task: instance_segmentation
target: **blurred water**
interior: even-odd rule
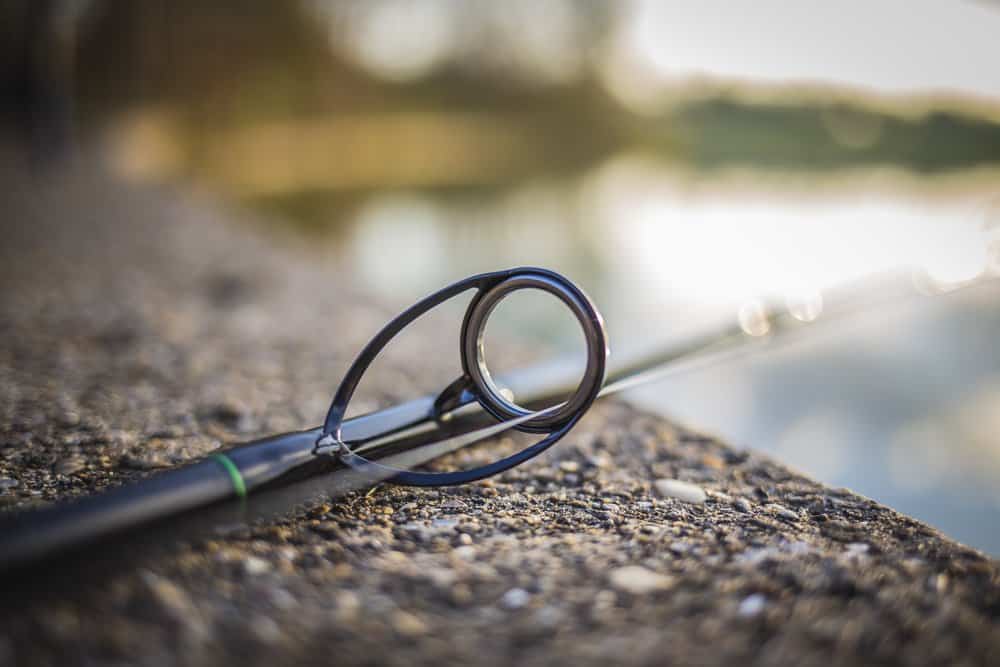
[[[991,283],[936,296],[919,296],[866,309],[847,317],[828,317],[821,298],[829,288],[851,282],[864,298],[864,278],[902,267],[917,267],[939,288],[996,272],[996,180],[991,174],[931,178],[878,169],[830,176],[740,172],[694,172],[633,157],[618,158],[577,178],[534,182],[500,191],[445,195],[412,191],[386,191],[371,196],[347,215],[334,199],[314,198],[312,205],[340,222],[318,247],[354,268],[381,298],[401,307],[446,282],[474,272],[518,265],[541,265],[566,273],[585,287],[605,313],[614,353],[658,346],[734,322],[738,311],[758,299],[787,300],[804,319],[816,319],[812,333],[791,345],[757,349],[753,353],[633,391],[629,396],[644,406],[719,435],[735,445],[765,451],[831,485],[847,487],[928,522],[961,541],[1000,555],[1000,358],[1000,287]],[[554,351],[573,342],[572,326],[535,308],[529,316],[501,318],[507,334]]]

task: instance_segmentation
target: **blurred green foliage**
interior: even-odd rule
[[[615,19],[616,5],[592,2],[571,5],[580,28],[565,49],[575,50],[586,64],[577,75],[557,82],[534,75],[529,66],[498,65],[487,58],[453,58],[408,81],[390,80],[352,61],[346,45],[358,37],[342,21],[367,5],[335,2],[322,4],[301,2],[160,0],[106,0],[93,2],[75,19],[71,87],[72,106],[80,128],[95,132],[112,127],[129,114],[152,111],[167,113],[166,141],[171,144],[171,173],[237,191],[237,196],[308,219],[310,210],[329,205],[348,206],[367,190],[384,187],[414,187],[446,194],[501,187],[535,178],[577,174],[622,151],[636,151],[697,170],[735,167],[793,170],[830,170],[885,165],[921,172],[939,172],[1000,163],[1000,124],[964,109],[895,110],[859,96],[824,99],[793,93],[754,102],[742,91],[677,90],[659,113],[639,114],[619,103],[601,82],[594,54]],[[331,128],[326,145],[330,162],[350,163],[362,149],[366,161],[391,165],[409,150],[426,153],[428,179],[414,178],[410,172],[382,180],[373,168],[326,188],[322,169],[314,166],[306,179],[286,174],[258,192],[254,190],[268,175],[233,186],[248,164],[226,164],[218,155],[234,154],[233,144],[253,142],[253,129],[281,122],[296,143],[280,154],[252,161],[320,163],[325,158],[310,132],[318,119],[363,119],[369,115],[378,120],[352,133],[350,147],[335,151],[343,129]],[[416,141],[398,145],[377,140],[387,114],[419,114],[413,133],[422,133],[428,116],[439,114],[443,125],[473,113],[498,136],[480,145],[467,138],[460,148],[480,157],[483,168],[435,176],[433,160],[457,149]],[[483,34],[481,51],[518,50],[516,30]],[[477,21],[489,6],[473,3],[463,9],[461,32],[477,35],[485,29]],[[232,137],[235,130],[250,130],[251,135]],[[510,150],[494,152],[498,143]]]

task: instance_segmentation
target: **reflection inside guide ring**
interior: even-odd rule
[[[334,455],[344,464],[385,481],[402,484],[429,486],[461,484],[493,475],[516,466],[545,451],[565,435],[585,413],[601,391],[604,381],[608,349],[603,319],[587,295],[568,279],[552,271],[528,267],[477,275],[457,282],[422,299],[392,320],[372,338],[352,364],[336,392],[314,452]],[[542,435],[541,439],[519,451],[496,461],[467,470],[448,472],[420,472],[406,469],[407,451],[400,451],[398,434],[392,439],[393,445],[382,446],[377,437],[369,441],[346,443],[341,436],[341,427],[350,400],[363,374],[388,342],[419,317],[436,306],[470,289],[477,290],[468,306],[461,326],[460,345],[461,375],[438,395],[428,415],[433,420],[413,434],[425,461],[429,452],[440,456],[511,429]],[[577,387],[565,401],[538,411],[516,404],[494,380],[485,361],[483,339],[488,317],[504,298],[522,289],[541,290],[555,296],[574,314],[586,341],[586,366]],[[477,403],[494,421],[485,424],[481,420],[471,429],[453,428],[450,417]]]

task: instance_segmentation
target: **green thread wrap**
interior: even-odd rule
[[[246,499],[247,491],[244,479],[240,471],[233,461],[224,454],[212,454],[212,458],[218,462],[226,471],[229,475],[231,481],[236,495],[241,499]]]

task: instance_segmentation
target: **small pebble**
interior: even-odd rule
[[[271,566],[269,562],[261,558],[250,556],[245,559],[243,563],[244,571],[249,575],[254,576],[263,574],[271,570]]]
[[[156,599],[169,611],[178,616],[183,616],[190,610],[191,606],[190,600],[184,591],[168,580],[150,573],[144,573],[142,578]]]
[[[457,574],[453,569],[445,568],[430,568],[423,571],[424,576],[429,580],[437,587],[443,589],[447,589],[454,585],[457,579]]]
[[[282,639],[283,634],[281,629],[273,619],[263,616],[258,616],[249,623],[249,628],[254,637],[263,643],[271,644],[276,643]]]
[[[849,556],[858,556],[867,554],[870,548],[867,543],[859,542],[853,542],[846,545],[845,550]]]
[[[463,606],[467,605],[473,601],[473,593],[467,584],[459,583],[451,588],[449,592],[449,597],[452,603],[458,606]]]
[[[745,513],[749,513],[752,511],[752,507],[749,501],[744,498],[736,498],[733,502],[733,506],[738,510]]]
[[[291,609],[297,606],[298,602],[294,596],[288,591],[282,588],[277,588],[269,592],[268,596],[271,602],[276,608],[284,610]]]
[[[610,583],[617,590],[636,595],[641,595],[663,590],[669,588],[673,582],[671,578],[654,572],[641,566],[625,566],[612,571],[609,576]]]
[[[569,460],[560,462],[559,466],[562,471],[568,473],[575,473],[579,471],[579,464],[575,461]]]
[[[470,561],[475,559],[476,553],[475,547],[470,545],[464,545],[456,548],[452,550],[452,554],[458,559]]]
[[[729,504],[733,502],[733,499],[729,495],[722,492],[714,491],[710,492],[710,496],[716,501],[720,503]]]
[[[183,589],[167,579],[146,571],[140,576],[165,614],[175,622],[179,623],[190,637],[207,638],[210,634],[210,628],[204,624],[196,607],[190,597]]]
[[[563,620],[564,616],[562,612],[555,606],[545,606],[533,615],[533,621],[540,627],[548,629],[556,628]]]
[[[79,457],[69,457],[58,461],[54,467],[54,471],[59,474],[70,475],[85,469],[86,467],[86,461]]]
[[[706,493],[702,488],[696,485],[674,479],[659,479],[654,482],[654,486],[656,490],[661,496],[673,498],[689,503],[696,504],[704,504],[706,499]]]
[[[349,591],[340,591],[335,595],[334,600],[335,604],[334,617],[338,622],[345,623],[353,621],[358,617],[361,606],[361,602],[356,593]]]
[[[524,607],[530,599],[529,593],[521,588],[514,588],[507,591],[502,597],[500,601],[501,606],[509,610],[515,610]]]
[[[738,614],[743,618],[754,617],[762,612],[766,603],[766,597],[759,593],[755,593],[744,598],[741,602],[738,609]]]
[[[776,504],[771,504],[768,508],[771,513],[780,518],[790,521],[798,521],[800,517],[798,514],[783,506]]]
[[[396,610],[391,617],[391,622],[394,629],[397,633],[405,637],[416,637],[425,634],[428,630],[426,623],[417,616],[411,613],[401,610]]]
[[[668,548],[672,552],[676,554],[681,555],[687,553],[691,548],[690,544],[683,542],[679,541],[675,541],[670,544]]]

